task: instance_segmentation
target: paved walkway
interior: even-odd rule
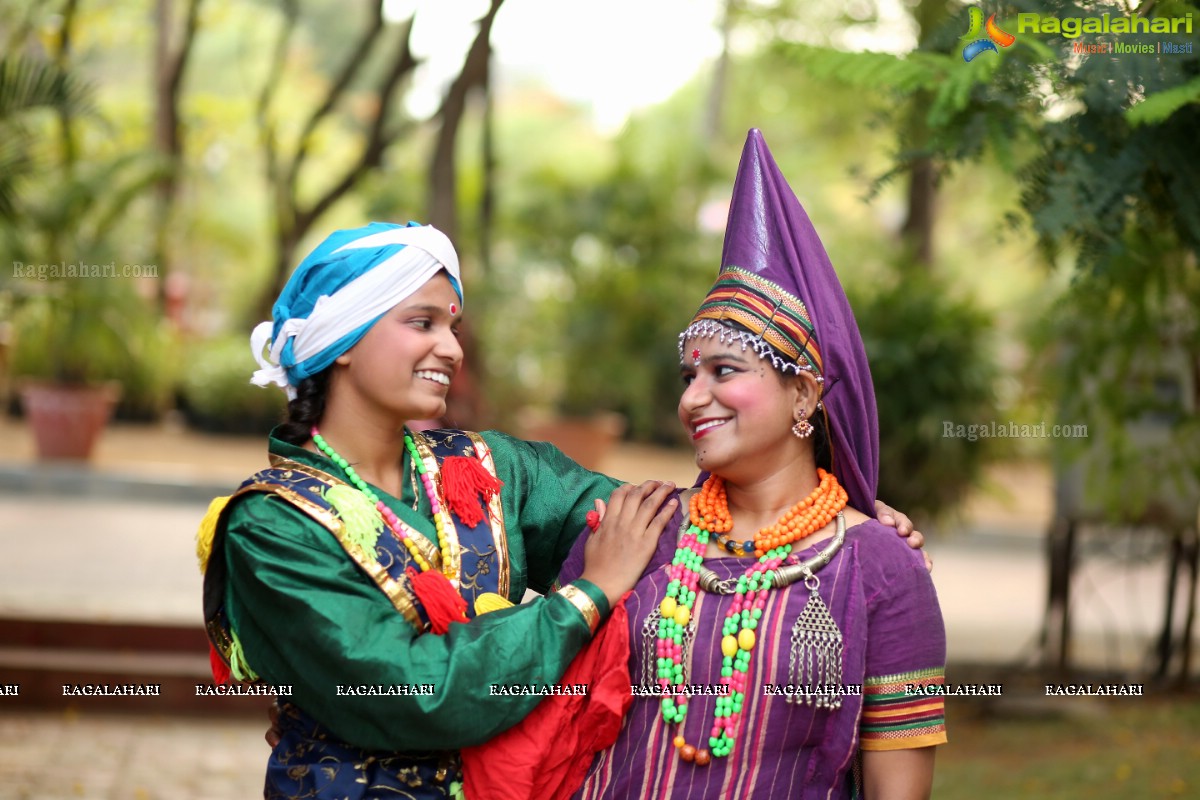
[[[29,432],[13,421],[0,421],[0,616],[200,625],[200,582],[192,535],[210,497],[232,486],[263,463],[263,446],[253,439],[205,436],[169,427],[115,426],[102,441],[94,463],[85,469],[35,464]],[[0,798],[229,798],[258,796],[266,748],[261,739],[265,723],[243,717],[233,720],[172,720],[152,716],[18,712],[0,711]],[[947,624],[951,661],[1008,665],[1031,661],[1035,657],[1046,583],[1042,541],[1050,516],[1050,479],[1043,467],[1021,465],[996,468],[990,476],[994,491],[971,496],[955,530],[932,534],[928,546],[937,564],[933,575]],[[1085,563],[1075,584],[1079,661],[1100,667],[1138,666],[1163,604],[1162,568],[1148,553],[1142,564],[1095,559]],[[652,448],[620,447],[600,467],[631,481],[660,476],[688,482],[694,473],[689,454]]]
[[[262,796],[263,777],[269,749],[263,738],[267,723],[243,719],[234,722],[203,719],[170,719],[156,716],[52,712],[0,712],[0,800],[241,800]]]

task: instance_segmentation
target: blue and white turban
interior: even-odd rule
[[[272,309],[272,320],[260,323],[251,334],[251,348],[260,367],[250,380],[258,386],[279,385],[294,399],[298,382],[329,367],[337,358],[356,344],[382,315],[413,294],[441,270],[446,271],[461,303],[463,297],[458,257],[449,239],[434,227],[410,222],[408,226],[374,222],[363,227],[334,232],[306,257],[291,276]]]

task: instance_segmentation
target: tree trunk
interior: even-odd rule
[[[702,136],[705,147],[711,147],[719,136],[721,119],[723,115],[728,69],[730,59],[729,46],[733,22],[733,0],[724,0],[721,25],[721,51],[715,64],[702,126]]]
[[[484,155],[485,171],[490,169],[490,149],[487,88],[490,80],[490,33],[495,16],[504,0],[492,0],[489,10],[479,24],[479,30],[465,58],[463,69],[448,90],[438,115],[441,122],[429,170],[430,204],[429,222],[447,235],[462,255],[463,249],[458,237],[456,140],[467,108],[467,99],[473,91],[484,93]],[[482,426],[486,413],[483,389],[484,380],[482,367],[485,349],[475,336],[468,320],[459,332],[464,354],[464,364],[449,391],[445,421],[457,427],[477,429]],[[490,224],[490,184],[486,184],[482,210],[484,224]],[[482,290],[484,274],[475,275],[473,285]],[[486,247],[487,235],[485,231],[481,235],[481,246]],[[487,262],[486,255],[481,264],[481,273]]]
[[[157,282],[157,298],[160,309],[165,309],[171,274],[169,235],[176,199],[183,152],[183,139],[179,109],[179,97],[185,72],[198,26],[200,0],[188,0],[187,13],[181,40],[176,48],[171,47],[174,0],[155,0],[156,35],[155,48],[155,144],[168,169],[156,183],[155,234],[154,256],[160,278]]]
[[[399,100],[398,88],[418,64],[410,48],[411,20],[401,27],[394,52],[379,77],[375,89],[375,109],[357,157],[340,176],[334,176],[327,189],[307,204],[298,195],[298,179],[308,156],[307,144],[318,125],[335,109],[354,83],[385,30],[380,3],[372,5],[372,14],[328,89],[322,102],[313,110],[290,148],[290,156],[283,155],[271,108],[285,69],[289,39],[297,24],[300,10],[295,0],[284,2],[285,21],[275,48],[272,64],[260,94],[256,115],[262,136],[267,179],[275,212],[276,246],[270,279],[253,307],[260,319],[268,318],[275,299],[286,282],[294,265],[298,244],[330,207],[356,187],[367,174],[381,165],[387,147],[406,129],[391,118]]]
[[[912,261],[929,269],[934,264],[934,241],[937,191],[936,184],[936,170],[931,158],[922,156],[913,161],[910,169],[908,191],[908,213],[901,230],[906,252]]]
[[[907,118],[901,133],[905,149],[916,154],[910,162],[908,190],[908,211],[901,233],[907,261],[931,269],[935,258],[934,236],[935,232],[937,185],[937,171],[935,163],[928,155],[929,135],[926,114],[933,101],[930,91],[919,91],[909,99]],[[942,0],[921,0],[912,11],[917,28],[917,41],[923,46],[927,37],[946,19],[948,12],[946,5]]]
[[[79,4],[77,0],[66,0],[61,16],[61,34],[56,60],[59,66],[65,71],[68,66],[71,54],[72,32]],[[72,119],[69,111],[63,107],[58,114],[59,120],[60,140],[63,152],[63,168],[68,178],[73,175],[77,156]]]
[[[458,132],[465,114],[467,99],[471,92],[487,86],[491,54],[490,33],[493,21],[504,0],[491,0],[489,11],[479,22],[479,30],[466,56],[462,70],[448,90],[438,114],[440,124],[429,170],[429,222],[443,232],[457,245],[458,219],[456,198],[457,180],[456,144]]]

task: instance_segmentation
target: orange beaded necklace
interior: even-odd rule
[[[732,526],[724,480],[715,476],[706,481],[697,498],[697,509],[693,514],[693,523],[704,527],[717,537],[717,545],[738,556],[752,552],[759,558],[769,551],[807,537],[824,527],[848,501],[848,494],[832,474],[818,467],[818,486],[806,497],[797,503],[775,522],[759,530],[752,539],[744,542],[731,541],[728,534]]]

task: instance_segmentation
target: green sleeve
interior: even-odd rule
[[[481,434],[493,452],[498,474],[505,486],[501,493],[510,543],[514,553],[513,568],[519,570],[521,560],[516,551],[523,545],[528,572],[523,582],[536,592],[545,593],[557,577],[561,566],[586,522],[586,514],[593,509],[595,498],[606,500],[621,481],[586,469],[548,442],[529,442],[489,430]],[[519,537],[513,532],[518,526]]]
[[[332,535],[281,499],[254,494],[231,509],[226,532],[225,554],[229,570],[226,608],[250,666],[270,685],[291,685],[293,701],[344,740],[360,747],[393,751],[455,749],[480,743],[522,720],[541,699],[536,695],[491,695],[492,684],[554,684],[591,634],[581,613],[564,598],[553,596],[483,615],[467,624],[453,624],[448,635],[419,634],[345,553]],[[337,686],[433,684],[431,696],[339,696]],[[601,592],[584,581],[580,587],[607,613]]]

